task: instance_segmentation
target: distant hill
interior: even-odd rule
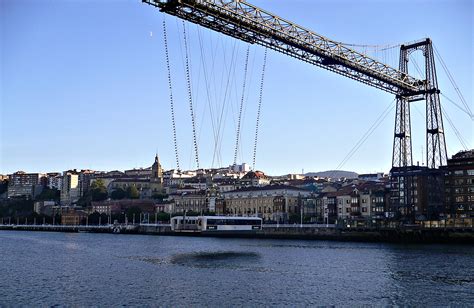
[[[305,176],[315,177],[313,176],[322,177],[326,177],[339,178],[343,177],[348,178],[357,178],[358,174],[354,172],[350,171],[336,170],[328,170],[330,171],[312,172],[305,173]]]

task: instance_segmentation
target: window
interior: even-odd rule
[[[464,171],[462,170],[457,170],[453,172],[455,173],[454,174],[458,176],[465,174],[464,173]]]
[[[367,207],[362,207],[362,212],[367,212]]]
[[[467,175],[472,176],[474,176],[474,169],[470,169],[472,170],[467,170]]]

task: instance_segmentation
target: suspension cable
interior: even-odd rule
[[[455,123],[451,120],[443,106],[441,106],[442,112],[444,116],[448,121],[448,122],[455,133],[455,134],[460,142],[464,149],[464,150],[468,150],[468,148],[466,144],[464,139],[454,124]]]
[[[176,162],[176,166],[179,173],[180,171],[179,159],[178,148],[177,136],[176,129],[176,125],[174,107],[174,103],[172,86],[172,82],[170,64],[168,44],[167,33],[166,23],[166,19],[164,17],[163,22],[163,32],[165,53],[167,70],[169,90],[170,103],[171,115],[172,126],[173,136],[174,147]]]
[[[253,159],[252,170],[255,170],[256,159],[257,147],[258,136],[259,126],[261,111],[263,92],[264,78],[266,69],[267,53],[267,48],[265,48],[263,63],[262,69],[262,73],[260,82],[259,97],[257,113],[256,125],[255,136],[253,154]]]
[[[200,28],[198,27],[197,29],[199,46],[200,48],[200,54],[201,64],[203,69],[204,81],[205,83],[206,97],[209,109],[210,116],[213,135],[214,139],[215,143],[217,138],[216,135],[216,131],[215,124],[214,115],[211,103],[213,99],[212,99],[211,95],[210,84],[211,83],[209,75],[207,71],[207,65],[206,60],[204,54],[205,56],[204,46],[201,34]]]
[[[395,102],[395,98],[379,116],[376,120],[369,128],[354,146],[339,164],[334,171],[337,171],[341,169],[344,165],[358,150],[364,143],[380,125],[390,112],[394,108],[395,104],[392,104]]]
[[[469,112],[462,107],[453,100],[445,95],[441,92],[440,94],[446,99],[459,109],[465,113],[472,118],[470,119],[473,120],[474,120],[474,114],[472,117],[469,113]]]
[[[468,112],[470,117],[474,119],[474,116],[471,110],[458,86],[448,68],[440,54],[437,49],[436,46],[433,45],[435,53],[442,66],[443,69],[461,101]]]
[[[222,167],[222,160],[220,150],[221,152],[222,137],[224,129],[223,125],[224,121],[224,117],[227,113],[223,113],[228,110],[227,104],[230,100],[231,94],[231,82],[235,74],[236,56],[236,40],[234,40],[232,51],[230,59],[230,65],[229,69],[227,68],[226,55],[225,48],[223,54],[223,59],[224,67],[222,79],[224,80],[224,72],[227,76],[226,81],[224,89],[224,94],[222,100],[223,104],[219,114],[217,116],[217,136],[216,141],[214,146],[213,165],[216,158]]]
[[[196,133],[195,120],[195,116],[192,99],[191,81],[190,74],[190,70],[189,59],[187,39],[186,26],[184,19],[182,22],[183,26],[184,43],[185,55],[185,66],[187,86],[188,98],[192,125],[193,141],[195,154],[195,158],[197,169],[200,169],[199,164],[198,147]]]
[[[249,57],[250,45],[247,46],[247,47],[245,63],[244,70],[244,76],[242,94],[240,104],[238,120],[237,125],[236,140],[234,156],[234,167],[237,163],[237,157],[239,145],[240,137],[241,122],[243,106],[244,103],[246,84]]]

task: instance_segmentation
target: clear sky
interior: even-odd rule
[[[61,171],[71,169],[120,170],[151,165],[156,151],[165,169],[176,167],[172,136],[168,89],[163,42],[163,13],[137,0],[72,0],[64,1],[42,0],[0,0],[1,106],[0,173]],[[335,169],[393,99],[392,95],[269,50],[264,89],[256,167],[272,175]],[[431,37],[473,111],[473,2],[468,0],[341,1],[289,0],[252,0],[250,2],[334,40],[355,44],[390,45]],[[193,95],[201,168],[233,164],[236,124],[242,86],[246,44],[194,25],[188,25]],[[181,21],[166,15],[175,101],[180,163],[182,169],[194,168],[191,125],[183,64],[183,30]],[[389,171],[391,164],[394,118],[393,111],[341,169],[359,172]],[[264,48],[251,45],[250,59],[238,162],[252,163],[252,157],[259,84]],[[422,161],[425,134],[424,103],[416,103],[412,109],[412,126],[414,161]],[[470,148],[474,147],[473,121],[442,96],[441,102]],[[445,95],[461,104],[438,61],[437,65],[440,88]],[[392,65],[398,66],[398,48],[383,52],[361,47],[365,51]],[[449,124],[444,121],[449,156],[463,149]],[[215,156],[215,132],[222,136]],[[220,130],[217,120],[222,116]]]

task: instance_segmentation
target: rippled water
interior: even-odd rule
[[[219,306],[242,305],[246,306],[265,305],[301,306],[310,305],[414,305],[445,306],[451,304],[474,306],[474,246],[367,244],[314,241],[200,238],[77,233],[56,233],[0,231],[0,305],[45,305],[112,306],[121,305],[144,306]]]

